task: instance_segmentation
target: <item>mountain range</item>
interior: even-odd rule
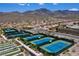
[[[0,12],[0,24],[2,22],[6,22],[10,21],[15,22],[24,22],[22,21],[26,22],[36,20],[45,20],[52,19],[53,21],[54,18],[61,19],[61,18],[66,19],[75,19],[73,20],[78,19],[79,19],[79,11],[75,11],[63,10],[50,11],[50,10],[43,8],[42,8],[35,10],[31,11],[27,11],[22,13],[18,12]]]

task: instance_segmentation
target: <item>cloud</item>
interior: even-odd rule
[[[53,5],[58,5],[58,3],[53,3]]]
[[[25,6],[30,6],[30,3],[21,3],[17,5],[24,6],[27,5]]]
[[[29,2],[27,5],[28,6],[30,6]]]
[[[27,4],[24,3],[19,3],[21,4],[17,4],[23,6]]]
[[[39,3],[39,5],[44,5],[44,3]]]
[[[72,8],[68,10],[72,11],[79,11],[79,9],[77,8]]]

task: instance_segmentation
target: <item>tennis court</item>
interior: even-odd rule
[[[31,44],[39,46],[47,43],[51,42],[55,40],[55,38],[50,37],[47,37],[43,38],[39,40],[35,40],[31,42]]]
[[[66,49],[70,46],[72,45],[72,43],[62,40],[59,40],[55,41],[49,44],[41,46],[40,48],[48,53],[56,55],[57,54],[58,54]]]
[[[22,37],[30,36],[30,32],[26,32],[18,31],[17,29],[11,28],[4,28],[3,30],[5,34],[4,34],[9,40],[11,38]]]
[[[6,28],[2,30],[6,33],[18,31],[16,29],[12,28]]]
[[[45,35],[42,35],[38,34],[40,35],[35,35],[27,37],[24,37],[23,40],[29,41],[41,38]]]

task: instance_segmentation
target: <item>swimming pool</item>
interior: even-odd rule
[[[40,48],[45,51],[52,54],[56,54],[61,52],[63,50],[64,52],[65,48],[67,48],[73,44],[71,43],[66,41],[60,40],[56,40],[58,41],[55,41],[49,44],[41,46]]]
[[[56,39],[51,37],[50,37],[47,37],[43,38],[39,40],[35,40],[30,43],[38,46],[42,45],[46,43],[52,42],[52,41]]]

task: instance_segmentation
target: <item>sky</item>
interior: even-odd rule
[[[79,3],[0,3],[0,12],[16,12],[14,11],[22,12],[34,10],[42,8],[45,8],[52,11],[59,10],[67,10],[78,11],[79,9]]]

